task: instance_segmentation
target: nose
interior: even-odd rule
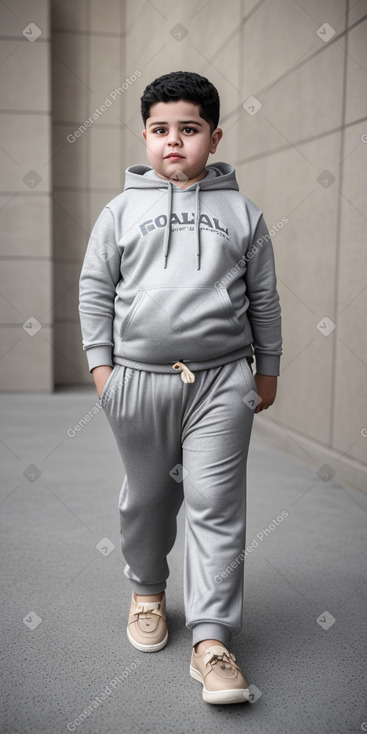
[[[181,141],[180,137],[179,132],[176,128],[171,128],[169,132],[168,138],[167,142],[169,146],[175,147],[177,146],[181,146]]]

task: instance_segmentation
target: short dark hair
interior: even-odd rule
[[[209,123],[212,132],[218,126],[220,110],[220,100],[218,92],[214,85],[204,77],[194,72],[180,71],[176,71],[164,75],[157,78],[146,87],[141,98],[141,112],[144,124],[150,115],[150,107],[159,102],[166,102],[183,100],[190,102],[199,106],[199,115]]]

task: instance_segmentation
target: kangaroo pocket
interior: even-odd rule
[[[178,360],[205,361],[232,352],[251,342],[251,336],[247,316],[245,319],[248,329],[242,327],[237,317],[226,289],[217,289],[212,287],[182,288],[163,287],[138,291],[121,326],[121,356],[143,362],[164,363]]]

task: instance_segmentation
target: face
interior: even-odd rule
[[[211,133],[209,124],[199,114],[199,107],[189,102],[180,100],[175,102],[159,102],[151,107],[150,114],[142,134],[146,141],[147,158],[150,164],[161,178],[174,181],[175,184],[185,188],[206,176],[205,166],[210,153],[215,153],[218,144],[223,134],[222,130],[218,128]]]

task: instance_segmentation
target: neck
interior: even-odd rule
[[[195,177],[186,181],[182,181],[159,175],[156,171],[156,175],[160,178],[173,182],[175,186],[176,186],[183,189],[190,187],[190,186],[206,177],[207,173],[208,172],[205,168],[202,172]]]

